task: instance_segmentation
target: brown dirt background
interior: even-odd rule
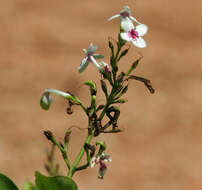
[[[125,132],[120,134],[101,136],[108,145],[108,153],[112,155],[113,162],[108,164],[109,168],[104,180],[98,180],[96,176],[98,168],[85,170],[75,175],[74,179],[78,184],[81,190],[121,189],[158,190],[202,190],[202,130],[201,126],[202,106],[201,94],[202,90],[202,70],[201,63],[202,37],[201,13],[202,1],[198,0],[192,1],[179,0],[175,1],[149,0],[124,1],[118,0],[95,0],[76,1],[59,0],[8,0],[0,2],[0,93],[0,172],[10,176],[21,188],[26,179],[33,181],[35,169],[45,174],[43,165],[46,160],[45,152],[49,145],[41,132],[47,129],[52,130],[58,139],[63,139],[64,132],[71,125],[86,127],[88,122],[79,107],[71,117],[65,114],[64,99],[55,96],[55,101],[48,113],[39,107],[39,99],[44,89],[48,87],[64,90],[69,90],[77,95],[87,104],[89,99],[88,90],[82,83],[90,78],[99,83],[97,69],[90,65],[84,73],[79,74],[77,68],[83,56],[82,48],[88,48],[90,41],[99,46],[99,52],[106,55],[105,61],[108,61],[109,54],[107,40],[108,36],[115,38],[119,29],[119,20],[114,20],[108,24],[107,19],[121,10],[124,5],[129,5],[135,17],[149,26],[149,31],[145,38],[149,46],[144,49],[138,49],[132,46],[128,57],[121,62],[122,69],[127,69],[134,59],[138,57],[138,53],[144,54],[144,58],[136,70],[136,74],[151,79],[156,91],[154,95],[149,94],[143,85],[139,83],[131,82],[127,98],[130,102],[121,106],[122,112],[119,122],[120,127],[125,128]],[[71,143],[71,157],[75,156],[85,137],[84,132],[74,128]],[[58,155],[62,170],[65,176],[65,165]],[[99,96],[99,101],[103,102],[103,96]]]

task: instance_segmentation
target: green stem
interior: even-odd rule
[[[84,106],[82,102],[80,102],[80,105],[87,115],[87,110],[85,106]]]
[[[68,157],[67,152],[56,140],[53,136],[52,139],[52,141],[60,150],[62,154],[64,160],[66,164],[69,169],[71,168],[71,164]]]
[[[67,176],[72,178],[72,177],[74,174],[78,165],[80,162],[85,152],[85,149],[83,145],[79,153],[76,158],[76,159],[73,164],[70,168],[70,169]],[[92,140],[93,136],[94,133],[92,131],[92,134],[88,134],[88,137],[87,135],[84,145],[85,143],[90,144],[91,140]]]
[[[103,118],[107,110],[113,99],[114,95],[115,84],[114,84],[111,90],[110,94],[107,99],[107,102],[103,110],[100,115],[98,120],[100,120],[100,122]]]
[[[87,168],[90,164],[90,160],[91,160],[90,156],[89,151],[88,149],[85,149],[87,159],[87,163],[76,168],[76,171],[82,170]]]

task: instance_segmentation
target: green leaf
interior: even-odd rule
[[[124,87],[121,93],[122,95],[126,93],[128,89],[128,85]]]
[[[13,182],[13,181],[6,176],[0,173],[0,190],[18,190],[18,188]]]
[[[127,102],[128,101],[123,99],[119,99],[113,102],[114,103],[122,103],[122,104]]]
[[[111,57],[113,60],[114,56],[114,48],[113,44],[109,39],[109,47],[111,50]]]
[[[105,84],[104,80],[101,80],[101,86],[104,93],[106,97],[106,100],[108,98],[108,94],[106,82]]]
[[[106,106],[102,104],[97,107],[96,112],[97,112],[101,110]]]
[[[36,184],[37,190],[78,190],[77,184],[70,178],[68,177],[62,176],[48,177],[43,175],[38,172],[35,173],[36,179]]]
[[[103,59],[104,57],[104,56],[99,54],[95,54],[92,56],[96,59]]]
[[[133,63],[131,67],[126,74],[126,76],[129,76],[132,71],[138,66],[139,62],[142,58],[141,56],[140,58],[139,58],[135,61]]]
[[[92,82],[94,81],[88,80],[90,81],[86,81],[84,84],[90,87],[91,95],[96,95],[97,91],[97,88],[96,83]]]
[[[36,189],[30,181],[26,181],[24,185],[24,190],[36,190]]]
[[[118,61],[124,56],[128,53],[129,49],[130,48],[126,49],[122,51],[120,56],[119,57],[117,61]]]
[[[121,91],[121,93],[115,98],[118,99],[126,93],[128,89],[128,85],[126,85]]]

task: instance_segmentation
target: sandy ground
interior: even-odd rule
[[[201,62],[202,48],[201,1],[172,0],[168,1],[156,0],[145,1],[97,0],[74,1],[60,0],[7,0],[0,3],[0,88],[0,172],[10,176],[21,188],[26,179],[33,181],[35,169],[45,174],[44,163],[46,159],[45,152],[49,145],[41,132],[47,129],[52,130],[58,139],[63,139],[64,132],[71,125],[86,127],[87,123],[86,117],[81,115],[82,111],[77,107],[72,117],[65,114],[66,105],[62,98],[56,97],[53,105],[48,112],[42,110],[39,105],[39,99],[44,89],[48,87],[71,91],[87,104],[89,100],[88,90],[82,83],[90,79],[99,82],[97,69],[90,65],[84,73],[79,74],[77,68],[83,56],[82,48],[88,48],[90,41],[99,46],[99,52],[107,56],[103,59],[108,62],[109,53],[107,42],[109,36],[116,38],[119,27],[119,20],[114,20],[108,24],[107,19],[121,10],[124,5],[128,4],[131,8],[135,17],[149,26],[149,31],[145,38],[149,46],[144,49],[138,49],[132,46],[128,57],[121,62],[121,68],[126,70],[140,52],[144,58],[136,71],[137,75],[151,79],[157,93],[150,95],[142,84],[131,82],[127,98],[129,102],[121,107],[121,117],[119,121],[119,126],[126,129],[123,134],[100,136],[108,145],[108,152],[112,157],[113,161],[110,165],[104,180],[98,180],[96,176],[98,168],[88,169],[75,175],[74,179],[78,184],[81,190],[121,189],[158,190],[202,190],[202,130],[201,126],[202,106],[201,94],[202,90],[202,71]],[[71,158],[76,155],[85,137],[85,132],[75,129],[72,134],[71,147]],[[61,172],[65,175],[66,171],[63,161],[59,159],[62,168]],[[103,96],[99,96],[99,101],[103,102]]]

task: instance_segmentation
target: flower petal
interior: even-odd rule
[[[98,176],[99,179],[103,179],[105,174],[107,170],[106,164],[104,162],[100,162],[100,166]]]
[[[83,51],[86,55],[87,54],[87,50],[85,49],[83,49]]]
[[[90,56],[90,59],[93,64],[100,70],[102,70],[102,67],[98,64],[100,63],[97,63],[96,59],[92,56]]]
[[[96,157],[93,157],[90,162],[90,166],[92,169],[95,165],[96,161]]]
[[[113,16],[108,19],[108,21],[110,21],[116,18],[120,17],[120,14],[117,14]]]
[[[139,37],[139,38],[134,39],[136,40],[132,40],[132,42],[136,47],[141,48],[145,48],[147,46],[146,43],[146,42],[143,38]]]
[[[104,67],[106,66],[109,67],[109,66],[106,62],[103,61],[99,63]]]
[[[131,14],[131,12],[129,6],[124,6],[124,9],[120,12],[127,12],[130,16]]]
[[[87,51],[87,53],[93,53],[91,54],[95,53],[95,52],[98,48],[98,46],[93,46],[93,44],[91,43]]]
[[[141,25],[137,25],[135,30],[137,31],[139,36],[143,36],[147,33],[148,29],[148,26],[144,24],[139,24]]]
[[[70,97],[72,96],[68,93],[58,90],[51,88],[47,88],[46,90],[45,88],[45,93],[50,92],[48,93],[53,93],[64,97],[65,98]]]
[[[126,41],[131,41],[132,40],[130,36],[129,37],[129,33],[125,32],[121,33],[120,34],[121,38]]]
[[[83,72],[85,70],[89,63],[88,58],[89,57],[85,57],[81,62],[79,67],[78,68],[79,72]]]
[[[104,58],[104,56],[100,54],[95,54],[92,56],[96,59],[100,59]]]
[[[128,32],[132,30],[133,28],[134,30],[134,26],[132,22],[129,18],[125,18],[127,19],[123,19],[121,22],[121,27],[125,30],[123,31]]]

